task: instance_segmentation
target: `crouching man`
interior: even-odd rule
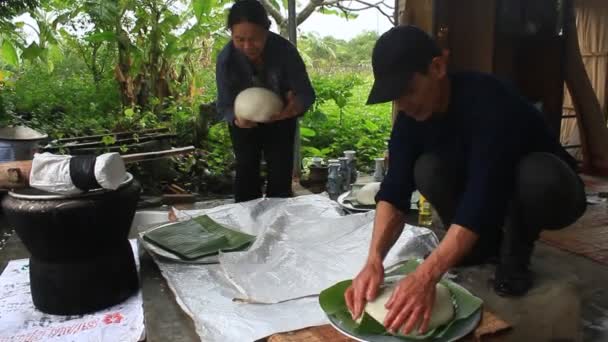
[[[494,258],[498,261],[493,288],[500,295],[523,295],[531,288],[532,280],[529,265],[534,243],[542,229],[560,229],[575,222],[584,212],[586,203],[583,183],[575,172],[576,162],[564,150],[546,126],[538,110],[515,91],[490,75],[475,72],[447,73],[447,51],[441,51],[426,33],[413,26],[394,27],[381,36],[374,47],[372,62],[375,81],[367,104],[395,101],[399,111],[393,127],[389,148],[390,163],[387,175],[376,198],[377,204],[372,242],[366,264],[345,294],[347,304],[355,319],[361,315],[366,302],[375,298],[384,276],[382,261],[401,233],[413,189],[418,189],[436,209],[448,230],[438,247],[413,273],[400,282],[387,303],[389,312],[384,323],[388,330],[408,333],[418,325],[421,332],[426,331],[434,299],[435,285],[446,271],[455,266],[481,264]]]

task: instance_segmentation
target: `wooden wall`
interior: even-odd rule
[[[542,13],[536,10],[540,6],[551,11],[550,3],[556,0],[400,0],[398,9],[401,24],[412,24],[420,27],[437,38],[439,31],[448,36],[441,45],[446,45],[450,52],[450,67],[451,71],[466,70],[473,70],[492,73],[515,84],[526,98],[533,102],[542,102],[546,122],[555,133],[559,135],[562,114],[561,107],[563,100],[563,65],[564,61],[563,44],[563,37],[544,31],[557,24],[544,19],[545,25],[539,35],[527,35],[521,32],[526,29],[524,19],[515,15],[511,18],[497,17],[500,8],[535,17]],[[499,33],[499,27],[514,27],[513,31]],[[515,2],[507,3],[504,1],[521,1],[518,6]],[[529,1],[535,2],[531,7]],[[521,26],[521,30],[516,29]]]

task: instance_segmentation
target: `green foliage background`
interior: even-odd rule
[[[216,183],[229,183],[234,160],[226,124],[212,122],[207,134],[200,137],[201,120],[199,107],[203,104],[212,104],[216,97],[214,65],[217,54],[230,37],[224,28],[226,1],[124,0],[113,2],[86,0],[43,0],[38,7],[23,7],[18,14],[27,11],[38,25],[37,37],[34,41],[28,40],[22,30],[25,24],[5,19],[0,28],[0,126],[23,124],[47,133],[52,138],[58,138],[165,127],[178,135],[174,146],[195,145],[199,147],[196,154],[175,158],[171,172],[150,180],[150,185],[176,181],[190,190],[203,193],[229,191]],[[302,149],[303,157],[321,156],[327,158],[341,156],[344,150],[356,150],[360,169],[368,172],[374,158],[383,155],[391,126],[391,104],[366,106],[365,102],[372,82],[370,56],[377,33],[366,32],[348,41],[308,34],[300,35],[298,48],[306,63],[317,94],[317,102],[301,121]],[[129,103],[125,88],[118,83],[118,68],[137,91]],[[112,143],[111,136],[101,140],[108,146]]]

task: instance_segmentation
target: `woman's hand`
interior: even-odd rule
[[[278,113],[271,118],[271,121],[277,121],[295,117],[303,112],[303,108],[293,91],[289,91],[287,94],[287,101],[286,105],[280,113]]]
[[[240,128],[252,128],[257,126],[257,124],[256,122],[236,117],[235,116],[234,122],[235,126],[239,127]]]

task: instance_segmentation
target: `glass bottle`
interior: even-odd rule
[[[418,205],[419,212],[418,219],[418,224],[421,226],[428,227],[432,225],[432,211],[430,201],[429,203],[423,195],[420,195],[420,197]]]

